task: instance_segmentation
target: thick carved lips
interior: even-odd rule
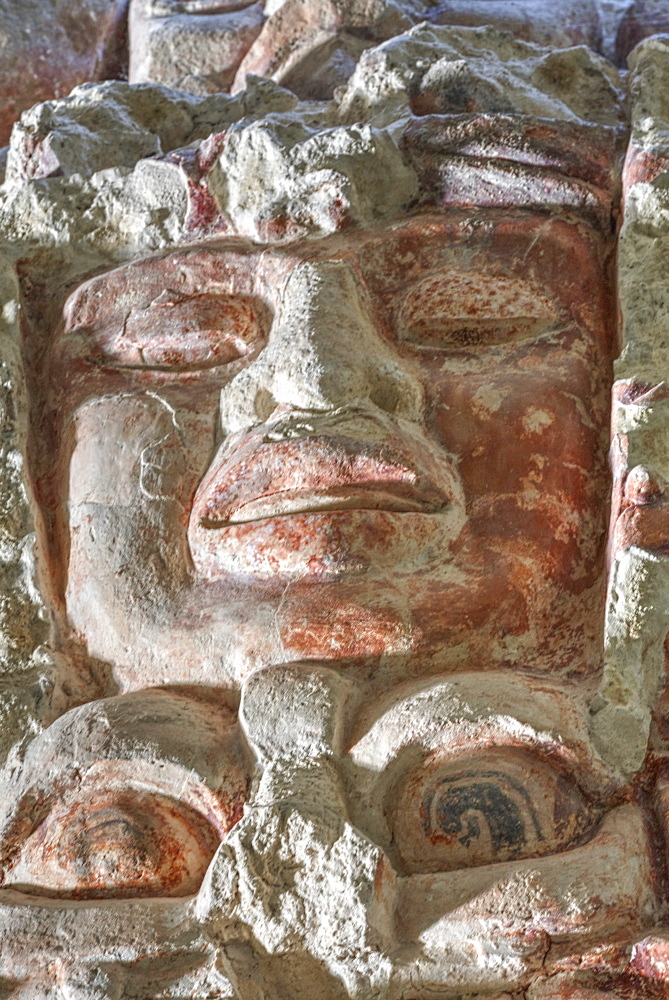
[[[192,515],[203,528],[220,529],[230,525],[285,515],[350,510],[379,510],[395,512],[438,513],[451,506],[457,489],[457,480],[449,464],[435,456],[423,435],[410,430],[404,433],[397,427],[374,427],[374,438],[346,433],[354,429],[348,420],[325,434],[322,418],[297,427],[294,422],[258,427],[221,455],[199,488]],[[371,425],[365,421],[355,429],[369,431]]]

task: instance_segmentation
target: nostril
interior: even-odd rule
[[[389,414],[398,417],[420,422],[425,410],[423,390],[419,382],[411,377],[410,373],[397,366],[384,366],[376,373],[372,385],[368,384],[367,397],[376,407]]]
[[[267,420],[278,406],[277,402],[273,395],[268,390],[263,388],[257,391],[254,400],[254,409],[259,419],[263,422]]]
[[[398,407],[400,400],[398,387],[393,385],[378,385],[370,391],[369,396],[372,403],[380,409],[390,414],[394,414]]]

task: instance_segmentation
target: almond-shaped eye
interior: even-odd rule
[[[113,327],[95,333],[88,353],[92,360],[109,366],[160,371],[186,372],[223,366],[242,360],[256,351],[265,338],[268,324],[263,305],[246,296],[215,294],[187,295],[165,291],[145,308],[132,308],[125,317],[121,328]]]
[[[592,829],[594,811],[572,778],[526,751],[500,749],[483,755],[454,760],[435,755],[393,787],[386,812],[394,844],[404,868],[410,872],[448,871],[556,853],[572,845]]]
[[[533,283],[527,280],[481,273],[441,270],[430,274],[408,291],[398,306],[396,326],[400,339],[427,348],[475,348],[480,345],[498,345],[541,335],[555,325],[559,315],[556,305]]]
[[[26,840],[5,876],[3,884],[30,894],[57,898],[92,899],[191,895],[198,890],[208,866],[220,842],[220,835],[208,821],[192,808],[163,795],[124,790],[110,790],[104,794],[95,793],[90,800],[77,800],[55,806]]]

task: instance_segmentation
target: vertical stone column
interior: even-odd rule
[[[33,509],[26,484],[25,463],[27,428],[27,402],[20,357],[19,293],[13,270],[4,263],[0,270],[1,296],[4,304],[0,317],[0,758],[3,762],[13,747],[20,747],[24,739],[39,732],[43,721],[49,720],[54,683],[53,658],[47,647],[49,635],[48,615],[35,581],[35,543]]]
[[[632,134],[623,174],[623,220],[619,248],[619,293],[622,339],[613,394],[612,431],[613,497],[610,548],[611,568],[605,639],[605,670],[599,698],[595,700],[593,723],[595,737],[606,756],[630,771],[639,766],[645,755],[653,702],[663,682],[663,646],[669,622],[669,283],[666,276],[669,250],[669,226],[667,185],[669,162],[669,103],[666,96],[669,83],[669,46],[663,38],[652,38],[640,44],[631,59],[630,91]]]

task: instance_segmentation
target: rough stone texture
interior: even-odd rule
[[[378,0],[374,3],[358,0],[289,0],[279,3],[245,0],[239,3],[216,0],[131,0],[128,26],[128,0],[74,0],[64,4],[49,0],[2,0],[0,44],[0,90],[5,100],[0,122],[0,143],[8,141],[13,123],[35,102],[65,95],[76,85],[89,79],[122,78],[129,71],[131,82],[151,82],[180,87],[199,95],[243,87],[248,73],[273,78],[304,98],[331,98],[336,87],[347,82],[364,50],[420,22],[474,26],[490,25],[512,32],[518,39],[563,47],[583,43],[623,62],[634,43],[653,31],[665,30],[664,2],[631,4],[631,0],[562,0],[558,19],[551,0],[441,0]]]
[[[594,729],[598,739],[617,746],[621,764],[629,768],[639,763],[645,754],[652,706],[663,680],[663,645],[667,630],[665,617],[669,567],[663,526],[666,441],[663,399],[667,354],[663,324],[666,250],[662,238],[668,112],[661,84],[669,72],[669,50],[664,39],[651,39],[639,47],[632,56],[630,86],[632,130],[624,174],[625,210],[619,250],[620,305],[622,314],[622,353],[618,361],[613,396],[613,430],[612,457],[614,476],[610,548],[612,564],[606,634],[606,662],[600,701],[595,702]],[[618,739],[622,731],[629,733],[625,741]]]
[[[357,0],[319,2],[296,0],[280,3],[245,2],[231,3],[218,0],[132,0],[128,27],[128,0],[71,0],[66,4],[43,0],[28,5],[22,0],[3,0],[0,51],[0,91],[5,99],[0,125],[0,143],[6,142],[20,113],[38,101],[66,95],[74,86],[89,79],[122,78],[129,67],[130,81],[174,85],[200,95],[244,86],[247,73],[271,77],[303,97],[326,99],[351,76],[362,51],[420,22],[474,26],[492,25],[511,32],[518,38],[556,47],[583,43],[601,51],[609,58],[623,60],[636,41],[653,31],[663,30],[663,0],[630,6],[632,0],[563,0],[557,19],[551,0],[444,0],[438,4],[425,0],[361,2]]]
[[[614,125],[622,119],[618,75],[608,63],[584,46],[565,50],[548,50],[515,39],[492,28],[471,30],[420,25],[410,31],[364,54],[360,60],[339,101],[341,112],[355,120],[358,115],[375,120],[390,115],[394,117],[408,104],[414,114],[482,112],[539,116],[543,118]]]
[[[633,0],[626,10],[618,28],[616,43],[616,57],[621,65],[625,65],[627,58],[634,47],[644,38],[660,33],[666,33],[669,29],[669,12],[665,0]]]
[[[131,82],[154,82],[204,92],[230,89],[237,69],[261,30],[263,22],[263,3],[250,1],[236,4],[191,2],[179,0],[139,0],[130,7],[129,33],[130,45],[129,78]]]
[[[345,83],[363,51],[423,21],[439,24],[478,26],[489,25],[512,32],[518,38],[547,45],[568,46],[581,43],[597,48],[601,39],[601,19],[595,0],[563,0],[560,19],[555,18],[553,5],[547,0],[476,0],[465,3],[457,0],[292,0],[229,4],[204,0],[130,0],[130,82],[157,82],[205,93],[217,89],[242,89],[248,73],[274,79],[304,98],[328,99],[338,85]]]
[[[0,92],[3,98],[0,113],[0,145],[4,145],[8,140],[13,123],[23,111],[39,101],[67,95],[74,86],[87,80],[102,79],[118,70],[123,61],[122,53],[124,22],[127,0],[47,0],[3,0],[0,4]]]
[[[0,319],[0,450],[2,471],[0,481],[0,688],[0,756],[3,760],[26,737],[31,737],[40,731],[42,724],[51,720],[58,704],[62,704],[59,688],[71,682],[70,671],[61,669],[61,678],[53,656],[46,647],[49,638],[48,613],[36,586],[35,558],[35,512],[25,482],[25,458],[27,435],[27,400],[19,350],[17,297],[18,288],[11,271],[5,270],[2,277],[3,310]]]
[[[628,81],[588,46],[542,48],[542,4],[514,5],[516,35],[506,32],[512,4],[469,4],[492,27],[439,24],[465,8],[433,6],[427,25],[417,5],[309,8],[337,41],[347,33],[364,44],[349,52],[350,79],[330,100],[304,101],[278,84],[298,72],[322,85],[319,58],[301,54],[295,5],[266,6],[255,56],[279,27],[297,54],[232,96],[172,90],[153,83],[87,85],[25,113],[12,138],[1,202],[5,472],[0,484],[3,759],[0,765],[0,993],[25,1000],[206,1000],[585,1000],[662,997],[667,989],[668,720],[663,654],[669,623],[666,493],[669,470],[664,313],[669,50],[663,38],[646,40],[634,53]],[[164,21],[244,18],[253,10],[185,3],[151,10]],[[573,5],[580,40],[599,43],[592,7]],[[613,388],[613,499],[607,459],[614,359],[622,345]]]

